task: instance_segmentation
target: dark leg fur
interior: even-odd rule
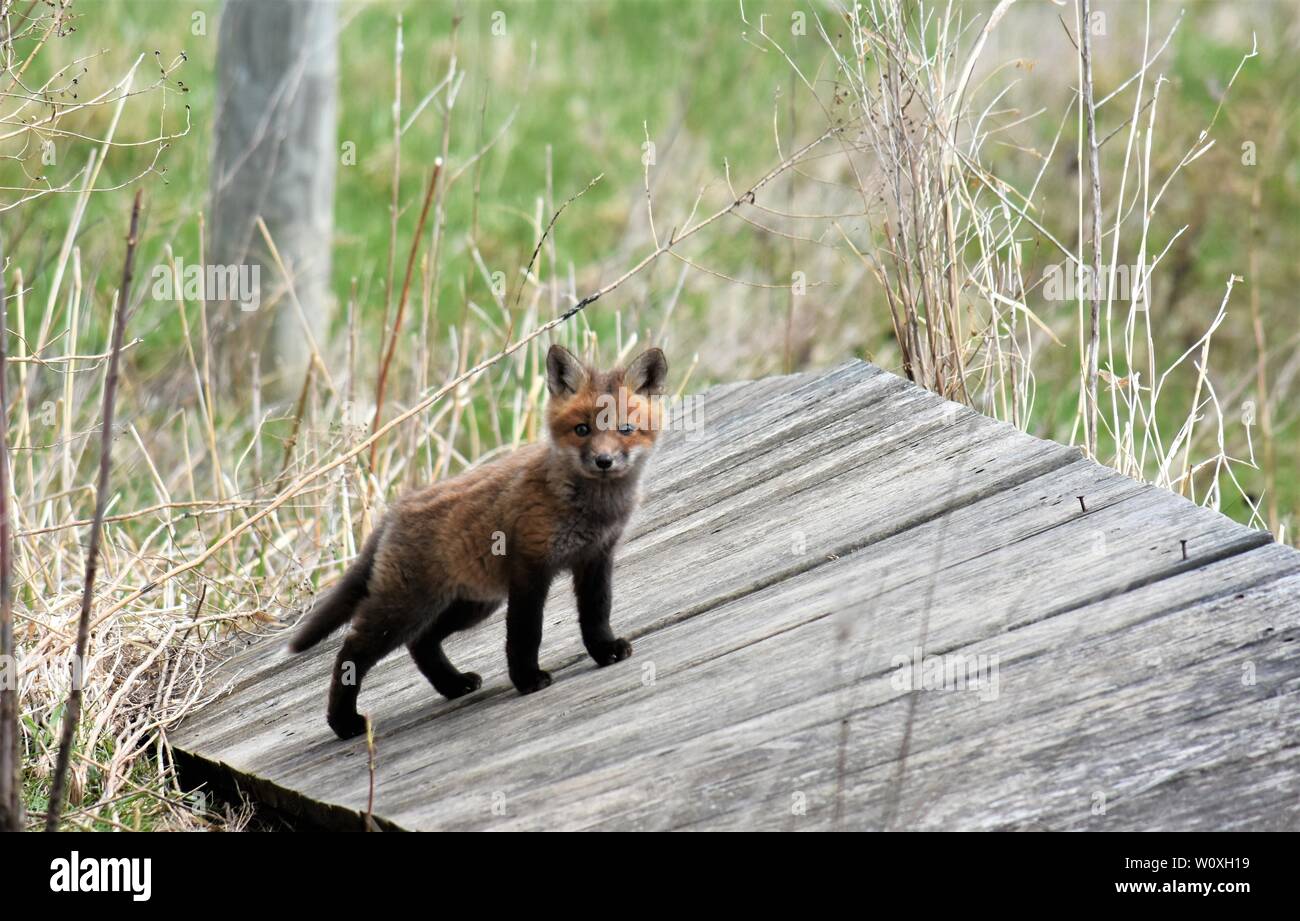
[[[335,662],[328,704],[328,723],[341,739],[349,739],[365,732],[365,719],[357,712],[356,704],[363,679],[376,663],[403,643],[410,631],[403,626],[411,621],[410,611],[382,606],[373,597],[365,599],[359,607]]]
[[[485,619],[494,611],[498,604],[457,601],[439,615],[434,624],[407,646],[418,667],[438,692],[448,699],[454,699],[481,688],[481,676],[472,672],[462,673],[449,661],[442,647],[443,640],[450,635],[473,626]]]
[[[509,674],[513,684],[521,694],[529,694],[549,686],[552,681],[551,675],[539,668],[538,655],[542,634],[544,605],[552,578],[550,573],[538,569],[517,574],[513,579],[509,591],[507,614],[507,661]]]
[[[598,666],[606,666],[630,657],[632,651],[631,643],[624,639],[615,637],[609,623],[612,604],[612,555],[605,553],[576,565],[573,570],[574,586],[582,635],[585,647]]]

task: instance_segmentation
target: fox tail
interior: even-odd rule
[[[371,534],[363,546],[362,551],[337,584],[317,602],[295,630],[288,647],[291,653],[300,653],[312,647],[349,621],[358,604],[368,595],[368,584],[378,545],[383,529],[382,523]]]

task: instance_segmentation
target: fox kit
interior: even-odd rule
[[[628,658],[632,646],[610,630],[613,551],[636,504],[641,476],[661,426],[659,401],[668,368],[662,351],[650,348],[624,369],[601,371],[587,367],[557,344],[547,354],[547,440],[401,498],[387,511],[340,582],[316,605],[290,641],[291,652],[304,651],[350,620],[350,628],[335,662],[328,702],[328,724],[342,740],[366,730],[356,705],[362,679],[379,660],[403,643],[435,689],[450,700],[480,688],[480,675],[457,670],[441,649],[445,637],[480,623],[506,601],[506,656],[510,679],[522,695],[548,687],[552,677],[538,665],[544,606],[552,579],[562,571],[572,571],[583,644],[599,667]]]

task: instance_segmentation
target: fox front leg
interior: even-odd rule
[[[580,627],[585,647],[597,665],[603,667],[625,659],[632,654],[631,644],[625,639],[615,637],[610,626],[610,616],[612,604],[612,581],[613,561],[611,552],[604,552],[574,566],[573,572]]]
[[[553,574],[539,569],[529,569],[516,574],[511,580],[507,604],[507,637],[506,646],[508,670],[511,681],[521,694],[529,694],[547,687],[552,683],[552,676],[539,668],[538,655],[542,634],[544,606]]]

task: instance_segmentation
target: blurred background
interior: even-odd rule
[[[15,503],[17,632],[34,660],[26,738],[36,750],[28,797],[39,808],[49,739],[66,682],[60,670],[85,564],[75,524],[89,518],[108,337],[134,191],[144,200],[118,413],[103,592],[122,615],[98,628],[92,646],[141,670],[121,695],[108,668],[83,745],[93,755],[78,780],[81,801],[94,804],[164,782],[130,754],[198,700],[208,640],[276,621],[336,576],[387,497],[537,436],[542,396],[537,370],[548,341],[561,341],[607,363],[651,342],[669,352],[674,392],[864,358],[1040,436],[1082,445],[1103,462],[1296,543],[1300,444],[1298,278],[1300,10],[1294,0],[1099,1],[1088,18],[1105,264],[1152,266],[1146,285],[1101,294],[1096,441],[1087,440],[1089,293],[1058,291],[1053,271],[1091,262],[1093,197],[1081,70],[1079,5],[1042,0],[1001,3],[740,3],[723,0],[510,3],[103,0],[4,0],[5,52],[0,218],[9,337],[8,426]],[[794,165],[555,330],[449,390],[425,412],[326,475],[314,472],[363,443],[373,430],[632,268],[665,241],[731,204],[766,174],[821,137]],[[186,285],[186,268],[259,266],[255,307]],[[135,589],[201,556],[207,561],[137,595]],[[122,822],[120,802],[84,820]],[[179,614],[198,625],[182,636],[173,629]]]
[[[500,338],[510,323],[491,282],[511,296],[541,232],[557,205],[602,177],[559,221],[538,260],[542,279],[556,282],[562,307],[630,266],[649,244],[642,159],[654,145],[649,179],[664,230],[683,222],[703,188],[702,213],[726,198],[726,176],[743,186],[825,127],[835,104],[852,107],[830,47],[845,43],[845,19],[833,4],[701,2],[461,3],[342,3],[330,15],[337,32],[337,100],[291,108],[338,117],[315,151],[293,136],[281,160],[301,159],[303,170],[333,172],[332,232],[295,247],[328,255],[328,281],[307,308],[333,361],[351,316],[357,322],[362,374],[373,377],[386,312],[391,313],[434,160],[446,150],[448,166],[424,240],[432,256],[435,222],[440,236],[437,272],[422,256],[413,284],[427,342],[429,365],[446,365],[448,336]],[[1300,503],[1294,472],[1296,424],[1287,394],[1294,388],[1296,247],[1295,3],[1135,2],[1097,4],[1105,33],[1095,37],[1094,69],[1099,98],[1120,87],[1141,65],[1143,51],[1168,43],[1147,76],[1144,103],[1162,78],[1149,164],[1158,187],[1217,115],[1212,148],[1173,176],[1152,219],[1151,248],[1158,251],[1181,228],[1152,284],[1152,336],[1171,362],[1211,325],[1230,275],[1242,276],[1213,340],[1209,371],[1224,411],[1239,423],[1243,401],[1259,401],[1253,298],[1263,327],[1275,468],[1276,528]],[[218,71],[221,3],[78,0],[23,76],[26,86],[41,85],[60,67],[77,79],[54,100],[66,107],[113,88],[142,54],[128,106],[96,105],[66,115],[52,154],[26,138],[26,159],[6,159],[7,187],[69,184],[66,190],[4,212],[10,266],[23,268],[30,301],[43,303],[93,141],[119,120],[95,187],[110,189],[139,177],[148,205],[140,265],[164,265],[166,248],[184,264],[198,265],[205,217],[212,243],[213,172],[221,126]],[[683,254],[704,271],[665,258],[575,321],[602,336],[661,334],[678,370],[695,363],[694,383],[820,367],[855,355],[901,370],[882,287],[827,220],[791,221],[757,212],[764,220],[731,220],[691,241]],[[1032,214],[1068,248],[1079,250],[1075,6],[1033,1],[1013,4],[987,38],[969,92],[975,111],[997,125],[981,157],[992,173],[1023,191],[1043,169]],[[1075,309],[1030,291],[1026,302],[1064,345],[1038,331],[1033,408],[1021,424],[1036,434],[1075,441],[1079,359]],[[89,195],[77,235],[84,284],[107,291],[116,283],[130,190]],[[782,177],[765,204],[789,214],[830,215],[863,252],[879,246],[878,230],[852,189]],[[182,324],[176,309],[153,302],[133,317],[132,379],[171,396]],[[1109,175],[1104,194],[1117,195],[1134,87],[1098,113]],[[1176,431],[1190,411],[1196,374],[1172,382],[1159,408]],[[227,53],[262,60],[276,51],[253,22]],[[1026,275],[1037,279],[1054,258],[1024,226]],[[287,64],[246,78],[269,81],[296,66],[288,52],[311,37],[299,22],[300,37],[276,34]],[[995,4],[960,4],[967,48]],[[1237,471],[1249,499],[1262,500],[1264,472],[1245,464]],[[1224,431],[1232,457],[1250,459],[1245,425]],[[1224,489],[1224,511],[1248,521],[1244,498]],[[84,314],[84,336],[94,340],[108,312]],[[248,107],[268,110],[267,96],[245,92]],[[791,294],[793,272],[803,272],[807,291]],[[1227,92],[1234,71],[1257,42],[1257,50]],[[290,118],[282,108],[269,120],[272,133]],[[394,140],[394,98],[401,125],[400,155]],[[1218,433],[1206,425],[1195,434],[1213,443]],[[1246,143],[1254,145],[1254,163],[1242,164]],[[333,52],[312,50],[307,65]]]

